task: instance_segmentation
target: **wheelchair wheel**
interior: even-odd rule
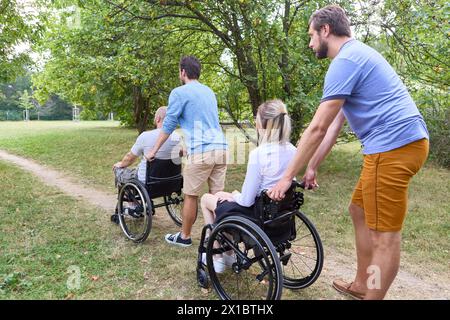
[[[244,299],[249,300],[275,300],[281,298],[283,280],[280,262],[276,251],[272,243],[265,233],[254,223],[245,218],[235,216],[229,217],[220,222],[212,231],[207,244],[206,251],[206,261],[211,282],[220,298],[224,300]],[[225,266],[223,272],[216,272],[213,258],[214,254],[223,252],[232,253],[228,256],[230,261]]]
[[[164,196],[164,201],[166,205],[165,206],[168,213],[171,218],[177,226],[181,226],[182,224],[182,206],[184,199],[181,193],[179,193],[173,192],[172,194],[168,196]]]
[[[123,185],[119,192],[118,201],[118,215],[120,226],[126,237],[136,243],[142,242],[146,240],[150,232],[152,224],[152,213],[151,202],[145,187],[139,180],[132,180]]]
[[[312,222],[301,212],[297,212],[295,218],[296,238],[288,243],[284,253],[290,254],[290,258],[282,263],[284,282],[284,287],[291,289],[300,289],[308,287],[315,282],[321,273],[324,259],[323,249],[320,237]]]

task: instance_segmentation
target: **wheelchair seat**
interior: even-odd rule
[[[181,173],[182,168],[180,160],[178,165],[173,159],[155,159],[151,161],[147,161],[146,178],[146,187],[151,199],[169,195],[175,192],[177,193],[181,193],[183,182],[183,177]]]
[[[287,191],[283,200],[275,201],[269,198],[265,189],[255,200],[253,210],[249,209],[247,214],[230,211],[220,215],[215,223],[205,225],[202,231],[197,260],[197,281],[202,288],[208,288],[210,281],[218,295],[223,300],[238,299],[254,300],[259,299],[281,299],[282,288],[297,289],[303,289],[314,283],[320,275],[323,264],[323,249],[319,234],[310,220],[300,211],[300,207],[303,203],[303,194],[299,188],[304,188],[304,184],[293,181],[291,186]],[[226,269],[231,270],[216,271],[214,255],[226,253],[232,259],[231,263],[223,260]],[[247,286],[241,286],[244,281]],[[265,285],[261,286],[263,280]]]
[[[297,211],[303,203],[303,193],[296,190],[301,185],[297,182],[293,181],[292,185],[287,191],[283,200],[279,201],[272,200],[267,194],[267,190],[263,190],[259,196],[255,198],[255,203],[253,207],[253,215],[246,215],[242,213],[233,212],[229,212],[222,215],[214,222],[217,223],[229,216],[240,216],[248,219],[259,226],[269,237],[275,245],[286,241],[295,239],[296,235],[295,230],[295,215]]]
[[[280,201],[273,200],[266,194],[267,190],[263,190],[260,196],[255,199],[255,215],[264,231],[275,245],[286,241],[295,239],[296,235],[295,220],[296,213],[304,201],[302,192],[296,190],[301,186],[297,181],[293,181],[290,188],[287,191],[284,198]]]

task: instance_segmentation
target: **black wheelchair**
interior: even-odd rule
[[[227,300],[242,299],[257,300],[261,299],[276,300],[281,298],[283,286],[290,289],[300,289],[308,287],[316,281],[321,272],[323,264],[323,249],[320,237],[312,222],[299,209],[304,202],[303,193],[299,190],[304,186],[294,181],[283,200],[278,202],[271,200],[264,190],[255,202],[254,216],[250,217],[237,213],[230,212],[222,217],[212,225],[207,225],[203,228],[198,252],[197,269],[197,281],[201,287],[208,288],[211,282],[220,299]],[[213,257],[217,254],[228,255],[228,264],[226,269],[216,272]],[[209,237],[205,238],[208,229],[210,232]],[[206,253],[206,259],[201,256]]]
[[[182,222],[182,210],[183,196],[182,191],[183,181],[183,177],[181,173],[181,161],[178,165],[172,160],[155,159],[147,163],[146,178],[145,184],[137,179],[132,179],[124,183],[118,185],[118,201],[116,207],[115,214],[110,217],[112,221],[119,224],[126,237],[136,243],[142,242],[146,240],[151,230],[152,224],[152,217],[155,213],[155,209],[159,207],[165,207],[169,216],[177,226],[181,226]],[[162,198],[162,202],[155,204],[154,200],[158,198]]]

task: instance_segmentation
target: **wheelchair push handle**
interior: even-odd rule
[[[293,180],[292,182],[291,189],[292,187],[292,186],[299,187],[305,190],[309,190],[313,188],[311,187],[307,188],[305,187],[305,183],[304,181],[298,182],[297,180]],[[261,195],[266,195],[268,198],[269,196],[267,194],[268,190],[269,189],[265,189],[261,191]]]

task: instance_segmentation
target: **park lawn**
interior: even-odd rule
[[[19,289],[6,289],[6,298],[63,298],[74,294],[74,298],[109,298],[216,299],[214,294],[200,291],[195,279],[195,258],[202,222],[201,215],[194,228],[194,246],[182,250],[167,246],[162,239],[165,233],[177,230],[163,211],[156,214],[150,238],[142,245],[137,246],[125,240],[119,229],[110,223],[105,212],[82,204],[36,182],[12,167],[2,165],[0,172],[4,181],[11,181],[8,188],[3,185],[2,194],[8,205],[1,208],[1,242],[3,254],[0,259],[0,285],[10,275],[6,282],[23,283]],[[112,192],[111,165],[129,150],[137,135],[135,130],[120,128],[115,124],[105,122],[79,123],[63,122],[0,123],[0,148],[36,160],[41,163],[67,172],[85,182]],[[413,180],[410,190],[410,207],[403,234],[403,248],[402,263],[413,267],[410,271],[444,273],[448,272],[450,227],[449,216],[450,172],[428,163]],[[306,193],[303,210],[315,224],[323,240],[325,252],[341,252],[354,258],[353,228],[347,212],[347,206],[354,185],[357,180],[362,161],[358,142],[336,146],[319,171],[319,190]],[[313,287],[296,292],[283,290],[283,299],[328,299],[341,298],[320,278]],[[246,164],[229,165],[225,190],[240,189],[245,175]],[[80,291],[69,292],[65,284],[69,275],[66,270],[72,265],[80,266],[83,280]],[[17,243],[17,230],[21,230],[21,241]],[[17,194],[21,195],[20,205],[16,204]],[[14,235],[7,230],[16,230]]]
[[[182,249],[168,245],[162,240],[165,233],[176,229],[165,213],[160,211],[154,216],[152,232],[145,243],[137,245],[125,239],[118,226],[109,222],[109,216],[100,210],[88,206],[65,195],[53,188],[44,186],[40,181],[15,167],[0,161],[0,191],[3,197],[3,204],[0,208],[0,291],[0,299],[197,299],[218,299],[213,290],[202,290],[196,283],[196,263],[197,245]],[[319,281],[310,288],[295,292],[285,290],[283,299],[342,299],[328,284]],[[200,228],[196,228],[194,232],[195,244],[199,244]]]
[[[114,181],[111,169],[113,164],[121,159],[130,149],[138,134],[135,129],[120,128],[117,122],[99,121],[74,122],[70,121],[34,121],[30,122],[0,122],[0,149],[7,150],[15,154],[36,160],[41,163],[63,171],[93,186],[109,191],[113,191],[113,185]]]
[[[213,293],[203,293],[197,286],[195,280],[195,265],[194,261],[195,249],[180,251],[162,244],[163,231],[173,228],[168,220],[155,218],[155,223],[160,228],[153,228],[151,236],[143,245],[136,245],[126,240],[117,226],[110,223],[104,212],[75,200],[52,188],[44,186],[40,181],[15,167],[0,161],[0,171],[2,202],[0,209],[0,299],[173,299],[177,298],[190,299],[202,299],[215,298]],[[77,271],[80,275],[79,289],[76,280]]]

